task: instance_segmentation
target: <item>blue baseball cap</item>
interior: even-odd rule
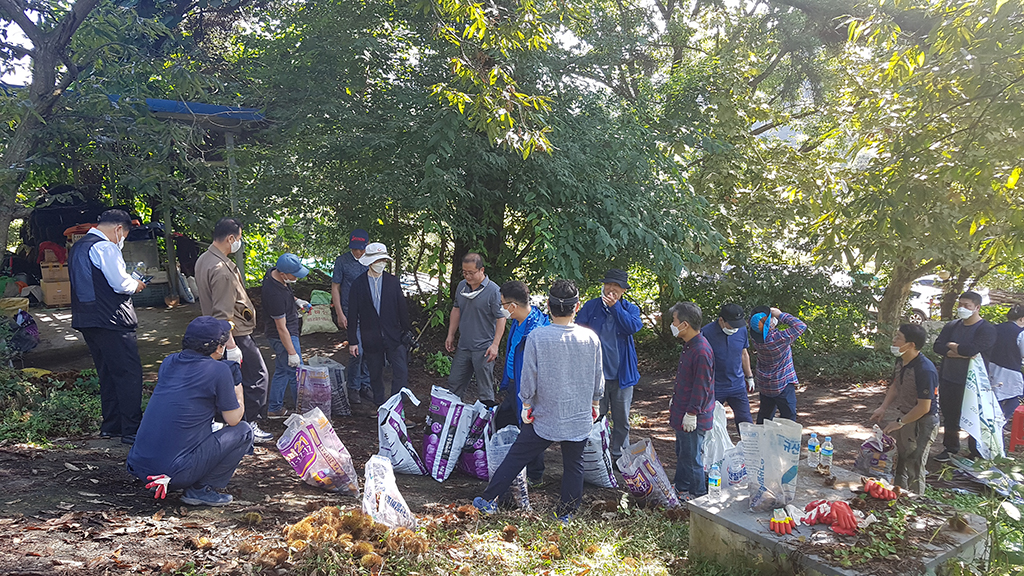
[[[762,339],[766,340],[770,327],[769,315],[764,313],[757,313],[752,316],[750,320],[750,329],[758,333],[760,321],[765,319],[762,331]]]
[[[189,339],[204,342],[209,342],[220,341],[231,329],[231,324],[227,321],[218,319],[211,316],[199,316],[189,323],[184,334],[184,339]]]
[[[291,253],[283,253],[278,259],[275,267],[279,272],[293,275],[301,279],[308,275],[309,270],[302,265],[298,257]]]
[[[348,247],[351,249],[361,250],[365,249],[368,242],[368,233],[363,229],[356,229],[351,233]]]

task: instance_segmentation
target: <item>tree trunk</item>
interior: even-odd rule
[[[895,263],[889,283],[878,306],[878,335],[877,339],[880,344],[888,342],[894,332],[902,321],[904,309],[908,300],[913,281],[922,275],[926,274],[935,268],[937,264],[931,261],[919,266],[914,262],[904,261]]]

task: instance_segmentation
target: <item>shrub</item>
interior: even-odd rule
[[[86,434],[96,431],[101,420],[101,404],[99,396],[99,383],[94,370],[83,371],[71,382],[46,378],[33,382],[25,380],[21,372],[10,370],[0,371],[0,439],[10,439],[17,442],[45,442],[50,438]]]

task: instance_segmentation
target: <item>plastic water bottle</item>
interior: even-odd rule
[[[821,464],[827,467],[831,467],[833,460],[833,447],[830,436],[827,436],[824,443],[821,446]]]
[[[807,460],[807,464],[809,467],[816,468],[820,461],[820,445],[816,433],[812,432],[808,441],[807,446],[808,453]]]
[[[709,472],[708,479],[708,496],[713,501],[719,501],[721,497],[721,477],[719,465],[713,464]]]

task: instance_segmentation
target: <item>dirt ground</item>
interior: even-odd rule
[[[227,490],[236,498],[232,505],[218,509],[184,506],[178,499],[181,493],[173,493],[164,501],[155,501],[142,484],[123,471],[127,448],[117,441],[94,438],[68,438],[45,450],[22,445],[0,445],[0,574],[104,574],[168,570],[189,561],[206,566],[207,572],[242,573],[247,569],[236,548],[242,539],[279,539],[281,526],[298,521],[310,510],[325,505],[358,506],[356,498],[338,496],[303,484],[272,445],[257,447],[254,455],[245,458]],[[806,430],[833,436],[837,465],[851,468],[860,443],[869,436],[868,415],[882,401],[882,382],[865,385],[809,386],[798,391],[799,416]],[[632,440],[649,436],[670,477],[675,469],[674,433],[668,426],[668,405],[672,388],[672,374],[644,376],[634,394]],[[468,504],[486,484],[455,472],[447,482],[439,483],[429,477],[397,476],[399,488],[415,514],[428,514],[451,503]],[[378,449],[373,410],[365,404],[353,406],[354,415],[334,420],[336,432],[348,448],[358,471]],[[411,359],[410,387],[423,403],[409,409],[408,417],[418,424],[411,432],[415,446],[420,447],[431,384],[445,385],[444,379],[427,374],[420,354]],[[534,508],[542,513],[552,510],[558,497],[561,468],[559,451],[555,447],[546,454],[546,486],[530,492]],[[319,334],[302,337],[304,357],[323,353],[343,363],[348,361],[341,334]],[[43,367],[56,371],[89,362],[67,350],[60,356],[50,356]],[[600,501],[617,501],[623,492],[586,486],[584,508]],[[283,420],[273,420],[264,428],[278,436],[283,430]],[[257,511],[263,520],[250,526],[242,516]],[[156,363],[148,363],[146,380],[155,380]],[[153,349],[174,352],[177,347],[169,342]],[[270,365],[273,361],[265,341],[259,338]],[[197,546],[199,536],[209,539]],[[756,411],[756,394],[751,399]]]

